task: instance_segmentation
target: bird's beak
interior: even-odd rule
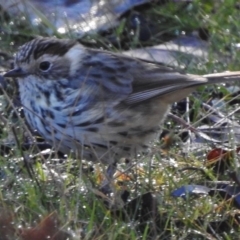
[[[24,77],[30,74],[28,74],[28,73],[24,71],[20,68],[15,68],[9,71],[2,76],[6,77],[10,77],[15,78],[20,77],[18,78]]]

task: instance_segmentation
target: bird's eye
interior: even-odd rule
[[[51,63],[47,61],[44,61],[40,63],[39,68],[41,71],[45,71],[49,70],[49,69],[51,65]]]

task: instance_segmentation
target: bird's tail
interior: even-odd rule
[[[240,81],[240,71],[236,71],[232,72],[231,71],[227,71],[227,72],[216,73],[203,75],[203,77],[207,78],[209,84],[220,83],[226,83],[230,81]],[[205,84],[207,84],[206,82]]]

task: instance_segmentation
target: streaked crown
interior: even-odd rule
[[[69,50],[70,48],[76,44],[76,40],[61,40],[53,38],[45,38],[39,37],[21,46],[17,54],[15,59],[18,63],[22,62],[27,63],[34,59],[35,60],[42,56],[44,54],[55,55],[62,56],[66,54]]]

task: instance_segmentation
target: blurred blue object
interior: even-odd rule
[[[211,189],[205,186],[199,185],[186,185],[184,186],[183,186],[173,191],[171,195],[174,197],[179,197],[186,198],[188,196],[195,194],[208,194],[210,190]]]
[[[30,19],[33,25],[43,25],[42,23],[47,21],[56,28],[59,33],[64,33],[73,32],[81,36],[89,32],[95,32],[108,29],[117,25],[118,23],[118,19],[122,14],[136,6],[151,2],[150,0],[79,0],[25,0],[21,1],[17,0],[0,1],[1,7],[13,17],[21,15]]]

